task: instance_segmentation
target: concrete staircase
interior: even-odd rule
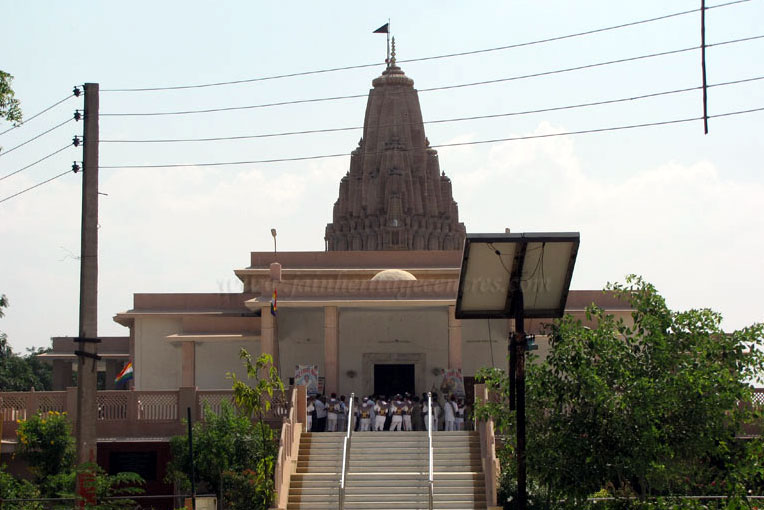
[[[428,509],[428,432],[358,432],[353,434],[348,459],[344,508],[348,510],[395,509]],[[434,509],[486,509],[486,504],[478,432],[454,432],[436,432],[433,436],[434,466]],[[292,476],[287,510],[323,510],[339,508],[339,479],[341,470],[343,433],[308,433],[302,435],[296,473]]]

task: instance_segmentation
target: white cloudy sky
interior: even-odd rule
[[[763,320],[764,182],[761,153],[763,112],[711,119],[709,136],[698,122],[594,134],[560,136],[440,149],[441,166],[454,182],[454,195],[469,232],[575,230],[583,237],[572,287],[587,290],[638,272],[657,285],[673,308],[711,307],[723,313],[728,330]],[[186,2],[8,2],[4,7],[5,28],[0,36],[0,69],[15,75],[14,87],[28,117],[67,95],[74,84],[97,81],[103,89],[209,83],[379,62],[384,58],[385,37],[370,32],[391,18],[401,60],[497,47],[626,23],[698,8],[697,0],[627,2],[593,1],[579,2],[522,0],[510,2],[389,2],[370,8],[356,2],[326,3]],[[350,152],[361,132],[346,132],[198,144],[101,144],[101,165],[189,163],[176,169],[101,169],[101,183],[99,334],[127,334],[110,317],[131,307],[133,292],[226,292],[240,289],[232,270],[247,266],[249,251],[272,249],[271,226],[278,229],[279,250],[323,250],[323,231],[349,158],[208,168],[193,163],[270,159]],[[0,289],[12,302],[0,325],[17,351],[46,344],[51,336],[77,334],[80,177],[69,175],[0,205]],[[424,119],[433,120],[530,110],[630,97],[700,85],[700,53],[688,52],[536,78],[420,93]],[[419,89],[506,78],[697,46],[700,38],[698,12],[604,33],[514,49],[400,64]],[[365,98],[211,114],[164,117],[101,117],[101,140],[230,136],[362,125]],[[494,119],[427,125],[428,138],[434,145],[538,135],[698,117],[702,111],[699,91],[623,103]],[[382,65],[369,68],[182,92],[101,93],[101,113],[152,112],[236,106],[366,93]],[[709,84],[764,76],[764,38],[708,48]],[[707,11],[708,43],[764,35],[764,0],[753,0]],[[71,123],[0,158],[0,178],[64,146],[81,126]],[[711,115],[764,107],[763,80],[709,89]],[[82,156],[74,147],[0,183],[0,199],[63,171]],[[69,117],[82,99],[74,99],[0,138],[5,152]]]

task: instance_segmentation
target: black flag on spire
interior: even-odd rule
[[[389,33],[389,23],[387,23],[385,24],[374,31],[372,32],[375,33],[382,33],[386,34]]]

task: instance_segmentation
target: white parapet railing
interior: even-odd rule
[[[476,430],[478,430],[480,439],[481,454],[485,483],[486,500],[488,508],[497,507],[497,497],[498,481],[500,473],[500,462],[496,455],[496,443],[493,419],[489,417],[487,420],[475,421]],[[474,388],[475,402],[487,402],[489,398],[489,392],[487,388],[484,384],[476,384]]]
[[[274,477],[274,484],[276,495],[274,503],[274,508],[285,510],[287,506],[291,477],[295,471],[301,435],[305,425],[304,421],[306,390],[306,386],[296,386],[291,390],[289,410],[283,421]]]

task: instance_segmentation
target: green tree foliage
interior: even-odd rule
[[[17,430],[18,447],[16,452],[26,463],[30,472],[34,475],[34,484],[27,482],[0,477],[0,492],[7,483],[8,492],[15,491],[18,499],[45,498],[65,498],[54,506],[62,508],[72,508],[71,500],[75,497],[75,489],[77,473],[85,471],[92,473],[97,505],[91,508],[102,510],[112,510],[135,507],[135,501],[130,499],[108,499],[117,496],[129,496],[143,493],[143,479],[135,473],[120,473],[110,476],[96,465],[90,464],[75,466],[75,447],[70,424],[65,413],[50,412],[39,414],[20,421]],[[20,508],[32,510],[39,508],[33,502],[21,504]]]
[[[233,381],[234,399],[236,407],[224,402],[219,415],[213,414],[207,406],[204,412],[205,421],[193,424],[193,446],[195,471],[202,488],[222,495],[227,508],[234,510],[256,510],[269,508],[275,495],[274,480],[275,465],[278,446],[274,433],[265,420],[274,396],[283,396],[284,387],[270,355],[264,354],[253,360],[246,350],[242,348],[240,356],[246,368],[247,378],[246,382],[229,373],[228,377]],[[168,479],[186,490],[190,487],[190,459],[187,436],[179,436],[171,439],[172,460],[168,466]]]
[[[37,358],[38,354],[45,353],[48,349],[28,349],[27,355],[20,355],[13,352],[5,333],[0,332],[0,391],[29,391],[32,387],[37,391],[51,390],[52,384],[52,368]],[[5,295],[0,295],[0,319],[4,316],[4,308],[8,307],[9,301]]]
[[[624,284],[608,285],[607,289],[632,305],[631,321],[625,321],[591,305],[586,317],[597,325],[591,329],[569,315],[554,323],[550,329],[550,353],[544,361],[530,360],[527,371],[527,455],[529,488],[536,502],[566,500],[575,504],[599,491],[611,496],[637,496],[643,503],[649,496],[717,494],[739,499],[749,490],[762,488],[761,440],[737,440],[743,425],[761,417],[751,407],[739,404],[752,401],[750,381],[757,379],[764,369],[764,357],[757,347],[764,335],[761,323],[727,335],[721,328],[721,315],[708,309],[672,312],[653,286],[637,276],[629,276]],[[512,460],[515,415],[501,403],[480,406],[477,413],[493,415],[501,432],[509,439],[505,465],[510,493],[514,467]],[[492,388],[499,390],[507,401],[508,382],[503,372],[487,369],[480,374]]]
[[[17,479],[7,472],[5,465],[0,465],[0,501],[11,500],[29,500],[38,499],[41,497],[39,489],[32,483],[26,480],[21,480]],[[4,504],[15,509],[22,510],[43,510],[42,503],[37,501],[10,501]]]
[[[77,499],[76,492],[76,480],[78,473],[85,472],[93,477],[91,482],[96,501],[96,505],[85,504],[85,508],[96,510],[124,510],[136,508],[137,502],[129,497],[145,493],[142,486],[145,482],[137,473],[125,472],[110,475],[105,472],[96,464],[87,463],[73,469],[61,472],[45,480],[44,485],[50,494],[62,499],[62,503],[57,505],[57,509],[63,510],[72,508],[72,501]]]
[[[248,417],[238,413],[230,403],[222,402],[220,414],[214,414],[207,405],[204,412],[205,420],[193,424],[193,439],[194,461],[197,482],[201,482],[203,490],[219,493],[224,473],[231,471],[242,471],[256,466],[261,458],[274,454],[274,446],[272,441],[263,442],[261,428],[268,425],[253,424]],[[187,436],[176,436],[170,440],[172,459],[168,467],[168,477],[186,490],[190,487],[189,473],[191,467]],[[270,429],[265,432],[266,437]]]
[[[14,92],[11,86],[13,76],[1,70],[0,71],[0,118],[4,119],[17,125],[22,122],[22,114],[19,100],[15,98]]]
[[[43,482],[56,475],[73,469],[75,457],[75,447],[73,438],[71,434],[71,425],[67,418],[66,413],[49,412],[36,415],[19,422],[17,430],[18,447],[17,452],[27,464],[30,471],[35,477],[37,482]]]

